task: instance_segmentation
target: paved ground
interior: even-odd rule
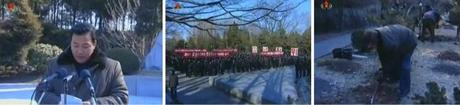
[[[214,86],[218,87],[218,88],[228,92],[233,95],[247,100],[252,103],[259,104],[286,104],[299,102],[302,103],[307,103],[301,100],[305,97],[299,97],[298,94],[295,81],[295,71],[293,66],[285,66],[287,67],[274,68],[252,72],[242,73],[227,74],[220,76],[216,77],[214,82]],[[307,88],[306,86],[301,88]]]
[[[227,74],[216,76],[192,77],[187,77],[183,74],[179,75],[178,97],[175,103],[200,104],[240,104],[261,103],[262,97],[266,97],[269,102],[264,103],[286,103],[288,95],[292,99],[297,99],[289,101],[297,101],[294,103],[305,103],[310,102],[309,98],[310,96],[309,92],[298,96],[297,88],[304,88],[300,89],[302,93],[310,89],[308,84],[304,81],[297,84],[294,83],[294,72],[293,67],[289,66],[290,67],[286,67],[268,70],[263,70],[254,72],[238,73]],[[242,97],[244,93],[240,92],[232,91],[225,91],[229,89],[234,89],[245,90],[245,92],[250,93],[250,97]],[[166,101],[169,103],[173,102],[168,92]],[[226,83],[230,83],[223,87],[221,86],[216,86],[217,80],[219,84]],[[308,96],[306,97],[297,97],[299,96]]]
[[[125,76],[125,80],[129,88],[129,91],[130,95],[140,96],[151,97],[157,97],[161,98],[162,96],[162,89],[163,91],[162,82],[162,77],[161,72],[153,71],[146,72],[148,71],[144,72],[143,72],[140,74],[128,76]]]
[[[197,104],[247,104],[247,102],[238,98],[236,98],[218,89],[211,86],[209,82],[209,76],[199,77],[187,77],[186,78],[184,74],[180,74],[182,75],[179,75],[179,84],[177,90],[178,95],[177,98],[178,103]],[[168,98],[167,101],[171,101],[169,95],[169,93],[167,93]]]
[[[347,46],[351,44],[350,38],[351,34],[351,32],[346,32],[348,33],[337,33],[340,34],[344,34],[342,35],[337,35],[339,36],[329,38],[319,42],[315,42],[314,60],[315,59],[316,59],[324,56],[330,53],[335,48],[343,47]]]
[[[351,45],[351,33],[355,30],[350,30],[348,31],[338,32],[319,34],[315,34],[315,50],[314,55],[315,55],[314,59],[316,59],[327,55],[331,53],[334,48],[336,48],[345,47]],[[367,27],[370,28],[374,28],[372,27]]]
[[[307,77],[303,77],[305,78],[298,79],[297,85],[296,89],[297,87],[297,94],[299,95],[299,99],[295,102],[298,103],[310,103],[311,101],[311,86],[310,82],[311,80],[309,76]]]

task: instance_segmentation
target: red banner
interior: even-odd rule
[[[205,49],[175,49],[174,51],[175,53],[179,53],[192,52],[207,52],[207,50]]]
[[[282,52],[282,47],[275,47],[275,51],[278,52]]]
[[[229,52],[188,52],[180,54],[180,56],[184,57],[185,58],[221,58],[230,57],[232,54]]]
[[[238,52],[238,50],[236,49],[214,49],[213,52]]]
[[[175,49],[174,52],[178,55],[185,58],[214,58],[229,57],[236,53],[237,53],[237,49],[216,49],[211,52],[209,52],[205,49]]]
[[[261,52],[260,55],[265,56],[281,56],[285,53],[283,52],[278,52],[274,51],[276,52]]]

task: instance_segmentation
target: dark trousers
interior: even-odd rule
[[[403,57],[402,66],[400,76],[400,84],[399,88],[400,92],[400,96],[403,97],[407,95],[410,91],[410,86],[411,80],[410,76],[411,68],[411,59],[412,53],[411,53],[409,54],[408,54],[404,56]]]

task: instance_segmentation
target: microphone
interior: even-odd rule
[[[86,79],[86,83],[90,88],[90,90],[94,92],[94,88],[90,77],[91,77],[91,75],[89,71],[90,70],[85,69],[79,72],[81,73],[79,74],[82,78]]]
[[[72,73],[62,78],[66,81],[70,81],[75,74],[73,71]]]
[[[91,96],[92,96],[91,100],[91,104],[94,105],[96,105],[95,94],[95,90],[90,77],[91,77],[91,75],[88,69],[85,69],[81,70],[79,74],[80,76],[80,77],[84,78],[86,82],[85,82],[88,87],[89,85]]]
[[[64,105],[67,105],[67,97],[69,85],[68,83],[72,78],[75,74],[75,72],[71,72],[70,74],[64,77],[61,78],[64,80],[64,100],[63,98],[64,102]]]
[[[65,76],[70,75],[67,71],[66,69],[63,69],[55,71],[55,72],[51,75],[44,79],[41,83],[47,83],[47,82],[56,78],[63,78]]]
[[[59,79],[63,79],[63,78],[67,80],[70,80],[75,74],[74,72],[70,73],[69,73],[67,69],[64,68],[56,71],[52,74],[46,78],[41,82],[40,81],[39,87],[41,83],[42,84],[45,85],[44,88],[45,91],[41,93],[40,97],[38,101],[39,105],[40,104],[43,98],[46,93],[46,90],[49,88],[47,82],[49,82],[51,80],[59,78]],[[36,90],[35,89],[33,94],[36,94],[34,93],[38,90]],[[34,97],[36,96],[32,96],[32,98]]]

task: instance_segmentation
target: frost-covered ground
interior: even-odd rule
[[[412,99],[416,94],[423,95],[427,91],[426,84],[431,81],[437,82],[442,87],[446,88],[447,93],[448,103],[454,103],[453,96],[453,87],[460,87],[460,61],[455,61],[456,57],[455,54],[449,54],[443,56],[448,58],[446,59],[440,59],[438,56],[442,53],[448,51],[460,53],[460,44],[457,44],[455,40],[455,30],[443,28],[436,31],[437,38],[434,43],[429,42],[419,43],[412,57],[411,86],[411,91],[408,96],[401,99],[397,99],[398,84],[387,84],[377,85],[375,75],[380,65],[377,54],[375,52],[366,54],[367,59],[355,59],[350,61],[339,59],[335,59],[330,55],[315,59],[315,103],[371,103],[371,99],[374,93],[375,94],[373,103],[385,103],[389,104],[394,103],[412,103],[416,102]],[[377,86],[379,89],[376,91]]]

